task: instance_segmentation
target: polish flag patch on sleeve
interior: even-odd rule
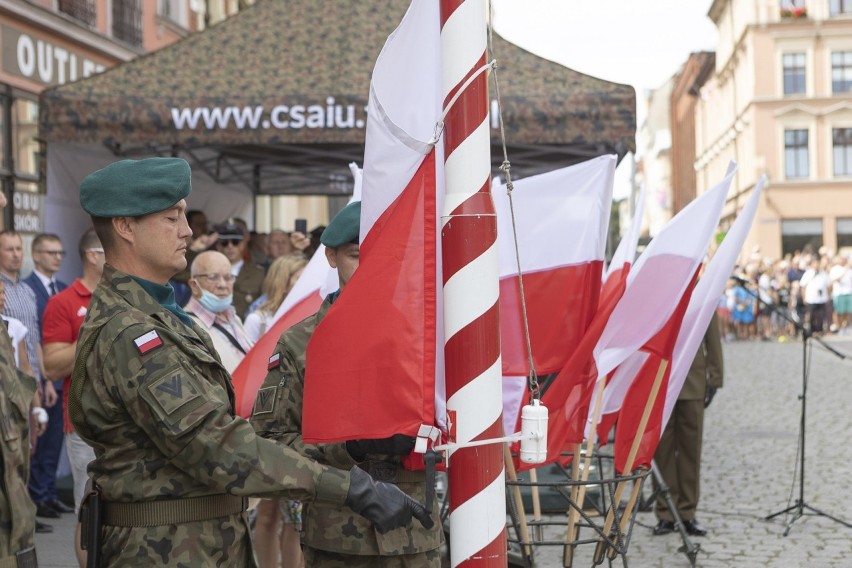
[[[163,342],[156,330],[153,330],[135,339],[134,342],[140,354],[143,355],[163,345]]]
[[[281,357],[280,353],[276,353],[268,359],[268,365],[266,369],[271,370],[279,366]]]

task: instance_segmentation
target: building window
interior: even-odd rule
[[[852,128],[832,128],[833,150],[833,172],[835,176],[852,176]]]
[[[93,0],[58,0],[58,7],[59,11],[91,27],[95,25],[96,19],[95,5]]]
[[[16,98],[12,104],[13,132],[13,153],[15,174],[35,178],[39,175],[39,169],[38,114],[38,104],[33,100],[22,98]]]
[[[833,93],[844,93],[852,91],[852,51],[844,51],[842,52],[833,52],[831,56],[832,68],[832,89]]]
[[[38,110],[37,95],[6,87],[4,93],[0,95],[0,189],[9,200],[9,204],[2,212],[2,227],[6,229],[13,228],[21,232],[34,234],[42,231],[42,191],[41,183],[43,168],[43,156],[38,136]],[[37,196],[30,199],[14,199],[19,190]]]
[[[808,129],[786,129],[785,134],[785,178],[806,178],[809,174]]]
[[[838,253],[849,253],[852,248],[852,218],[836,218],[837,236],[837,243]]]
[[[806,92],[806,84],[805,53],[789,53],[782,56],[783,64],[784,95],[803,94]]]
[[[793,254],[797,252],[809,252],[816,253],[823,244],[823,232],[821,219],[802,219],[788,220],[786,219],[781,221],[782,245],[782,255]]]
[[[835,16],[843,14],[852,14],[852,0],[830,0],[830,16]]]
[[[138,47],[142,47],[141,9],[140,0],[113,0],[112,5],[112,20],[113,36],[133,46]]]
[[[187,27],[187,15],[185,10],[186,4],[183,0],[158,0],[158,15],[163,18],[165,18],[185,28]]]
[[[10,104],[9,99],[5,96],[0,96],[0,171],[4,174],[8,174],[9,162],[7,155],[8,124],[6,122],[6,107]]]

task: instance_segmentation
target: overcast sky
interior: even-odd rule
[[[707,15],[712,0],[492,0],[494,8],[494,28],[505,38],[536,54],[588,74],[611,81],[630,84],[636,88],[640,117],[645,115],[641,105],[646,91],[657,87],[676,72],[692,51],[714,50],[717,39],[716,29]]]
[[[718,36],[715,26],[707,16],[712,0],[493,0],[495,31],[512,42],[538,55],[565,65],[575,70],[607,80],[632,85],[637,93],[637,127],[641,125],[645,115],[645,99],[648,91],[660,86],[678,70],[692,52],[707,50],[714,51]],[[630,191],[630,176],[626,161],[619,166],[614,189],[615,199],[626,197]]]

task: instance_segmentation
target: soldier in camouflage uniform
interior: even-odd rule
[[[27,481],[30,457],[29,434],[29,422],[30,406],[37,388],[35,379],[18,371],[15,362],[13,345],[4,325],[0,325],[0,434],[0,449],[2,453],[0,465],[2,480],[0,487],[0,566],[37,566],[34,547],[35,516],[36,508],[27,491]],[[0,192],[0,211],[6,204],[6,197]]]
[[[331,222],[322,235],[329,264],[338,270],[341,289],[327,297],[316,314],[305,319],[282,334],[269,363],[269,371],[256,400],[251,422],[261,436],[284,442],[304,455],[314,457],[321,463],[346,469],[356,465],[377,479],[394,483],[413,498],[423,503],[425,497],[425,472],[402,469],[400,460],[413,449],[414,438],[399,435],[383,440],[355,440],[344,443],[315,445],[304,445],[301,431],[306,346],[313,333],[358,266],[360,202],[354,202],[342,210]],[[440,549],[443,539],[437,501],[432,504],[434,526],[428,528],[413,525],[382,534],[348,507],[318,502],[306,504],[303,513],[305,566],[321,568],[394,567],[440,567]]]
[[[80,333],[69,401],[70,418],[78,434],[96,450],[88,471],[103,500],[100,553],[103,566],[255,566],[243,496],[284,496],[341,506],[351,504],[384,531],[409,524],[412,514],[428,521],[421,507],[390,484],[377,484],[357,471],[349,473],[317,464],[279,443],[259,438],[246,421],[234,416],[234,394],[230,379],[207,336],[176,304],[168,279],[185,266],[185,239],[191,234],[185,218],[185,197],[191,189],[189,164],[175,157],[117,162],[88,176],[81,185],[81,205],[91,215],[107,259],[101,282],[95,291]]]

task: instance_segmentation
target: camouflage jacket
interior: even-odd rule
[[[335,467],[347,469],[356,463],[346,450],[344,443],[313,445],[304,444],[301,433],[304,378],[306,347],[312,334],[331,306],[327,298],[316,314],[295,325],[282,334],[270,361],[270,369],[256,399],[251,422],[261,436],[282,441],[303,454]],[[344,554],[389,556],[416,554],[440,548],[443,538],[437,502],[433,503],[434,528],[428,531],[415,521],[410,526],[379,535],[371,523],[347,507],[317,503],[307,504],[303,512],[304,542],[307,547]],[[384,462],[393,462],[405,478],[396,483],[402,490],[423,504],[425,497],[425,473],[401,470],[399,457],[367,455],[367,459]],[[368,464],[358,464],[367,469]]]
[[[13,555],[17,552],[33,546],[35,523],[35,507],[27,490],[30,457],[29,434],[29,411],[31,402],[37,386],[35,379],[17,371],[15,363],[13,347],[4,325],[0,325],[0,414],[0,428],[3,434],[0,440],[2,487],[0,491],[0,560]]]
[[[79,435],[95,449],[95,459],[89,466],[89,474],[100,488],[105,501],[136,502],[222,494],[272,496],[309,500],[316,498],[340,505],[348,493],[348,474],[322,467],[281,444],[258,437],[247,421],[234,416],[234,395],[229,375],[223,367],[204,331],[184,324],[173,314],[162,307],[135,280],[106,264],[103,277],[93,295],[78,341],[78,359],[87,346],[92,347],[88,358],[74,369],[69,400],[70,419]],[[103,527],[102,553],[106,566],[254,566],[248,527],[244,513],[210,520],[152,527]]]

